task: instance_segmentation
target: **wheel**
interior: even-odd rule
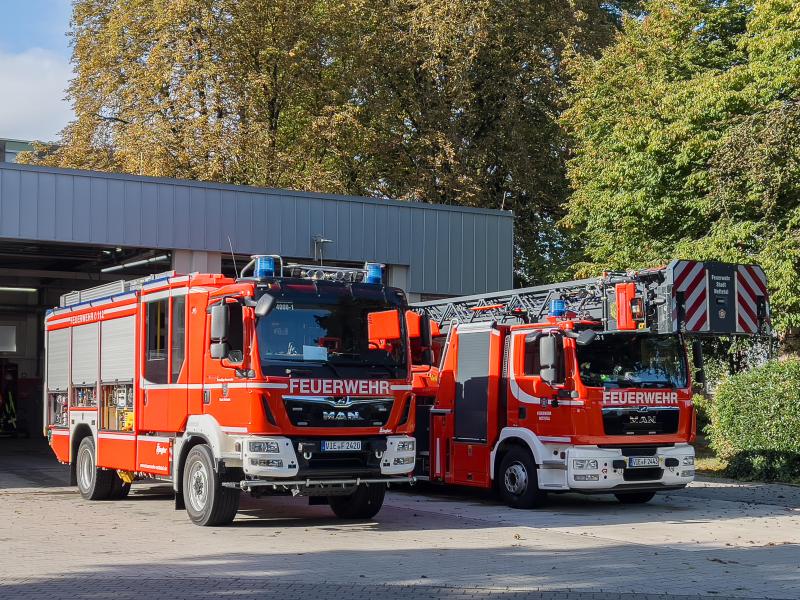
[[[90,500],[101,500],[108,499],[112,493],[113,478],[117,478],[116,472],[96,467],[95,456],[95,444],[92,436],[88,436],[81,439],[76,458],[76,471],[78,488],[83,498]]]
[[[386,490],[386,486],[382,484],[368,484],[359,487],[351,494],[344,496],[331,496],[328,498],[330,506],[334,513],[339,517],[345,519],[372,519],[380,510],[384,500]]]
[[[115,472],[113,479],[109,498],[116,500],[127,498],[131,488],[131,484],[124,482]]]
[[[505,455],[501,461],[498,480],[500,494],[504,501],[512,508],[524,509],[540,507],[545,503],[547,495],[545,491],[540,490],[538,485],[537,466],[529,450],[513,446]]]
[[[182,488],[187,512],[191,520],[196,524],[204,526],[213,526],[229,524],[234,518],[238,510],[241,490],[223,487],[221,478],[214,468],[214,463],[212,451],[207,445],[202,444],[193,447],[188,453],[183,471]]]
[[[656,492],[628,492],[626,493],[618,493],[614,494],[618,501],[623,504],[643,504],[648,502],[655,496]]]

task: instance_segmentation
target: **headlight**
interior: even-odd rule
[[[576,481],[599,481],[599,475],[597,474],[587,474],[585,475],[574,475],[575,482]]]
[[[694,477],[696,471],[692,470],[685,470],[680,473],[681,478],[682,477]]]
[[[397,451],[415,451],[415,440],[410,440],[408,441],[401,441],[397,443]]]
[[[573,459],[573,468],[579,470],[598,470],[598,461],[595,459]]]
[[[684,456],[682,462],[684,466],[694,465],[695,463],[695,457],[693,456]]]
[[[248,446],[250,453],[280,453],[279,443],[275,441],[249,441]]]
[[[400,465],[414,464],[414,457],[395,457],[393,461],[394,466]]]

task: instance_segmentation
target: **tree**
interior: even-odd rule
[[[595,54],[614,37],[622,7],[636,6],[636,1],[601,2],[597,0],[353,0],[75,0],[72,33],[76,74],[69,89],[77,117],[64,131],[58,151],[37,160],[56,165],[353,194],[371,194],[402,199],[515,210],[518,273],[527,282],[556,279],[575,258],[576,246],[557,226],[568,190],[564,164],[568,143],[559,122],[571,59]]]
[[[770,278],[774,324],[785,334],[800,326],[800,218],[797,183],[800,176],[797,147],[800,88],[800,69],[795,58],[800,45],[800,9],[794,3],[777,0],[652,0],[644,4],[646,18],[626,18],[621,35],[598,59],[584,58],[575,66],[573,89],[564,122],[575,141],[575,153],[568,167],[573,190],[564,224],[585,236],[588,261],[577,266],[581,270],[654,265],[677,256],[761,263]]]

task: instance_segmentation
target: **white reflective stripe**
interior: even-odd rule
[[[153,436],[140,436],[136,439],[139,441],[153,442],[170,443],[173,441],[173,438]]]
[[[179,276],[171,278],[170,281],[172,283],[177,283],[189,281],[189,276],[187,275],[182,275],[184,276]]]
[[[189,293],[206,293],[210,290],[209,289],[204,287],[191,287],[193,288],[189,288]]]
[[[284,383],[250,383],[245,386],[256,389],[288,389],[288,384]]]
[[[104,310],[105,313],[113,313],[130,310],[135,310],[137,306],[136,304],[129,304],[127,305],[112,307]]]
[[[585,401],[581,400],[563,400],[559,399],[558,402],[559,405],[572,406],[583,406]]]
[[[538,439],[543,442],[555,442],[570,443],[572,438],[566,437],[543,437],[541,435]]]
[[[228,433],[245,433],[247,432],[247,428],[245,427],[221,427],[221,431]]]
[[[693,265],[691,270],[681,283],[677,291],[685,291],[688,287],[695,279],[702,268],[703,270],[703,263],[698,262]]]
[[[170,291],[168,288],[163,290],[147,294],[143,294],[142,299],[142,303],[147,303],[168,298],[170,297]]]
[[[69,436],[70,434],[69,430],[63,430],[51,429],[51,435]]]
[[[494,329],[492,329],[491,332],[491,334],[496,336],[500,336],[501,334],[498,330]]]
[[[167,466],[158,465],[154,465],[143,463],[139,463],[139,467],[142,468],[150,469],[159,471],[163,471],[167,472],[169,470]]]
[[[393,385],[389,388],[393,391],[409,391],[413,389],[413,385]]]
[[[98,435],[99,439],[112,439],[132,441],[136,440],[135,434],[113,433],[100,432]]]

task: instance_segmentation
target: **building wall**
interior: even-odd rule
[[[510,212],[281,190],[38,167],[0,163],[0,238],[219,253],[230,252],[229,240],[236,254],[264,253],[313,258],[316,235],[333,241],[324,245],[325,259],[335,261],[372,261],[407,267],[407,291],[417,294],[454,295],[477,293],[512,288],[513,250],[513,216]]]
[[[4,139],[0,138],[0,162],[7,162],[12,163],[16,162],[16,157],[19,152],[34,150],[30,142],[18,140]]]

